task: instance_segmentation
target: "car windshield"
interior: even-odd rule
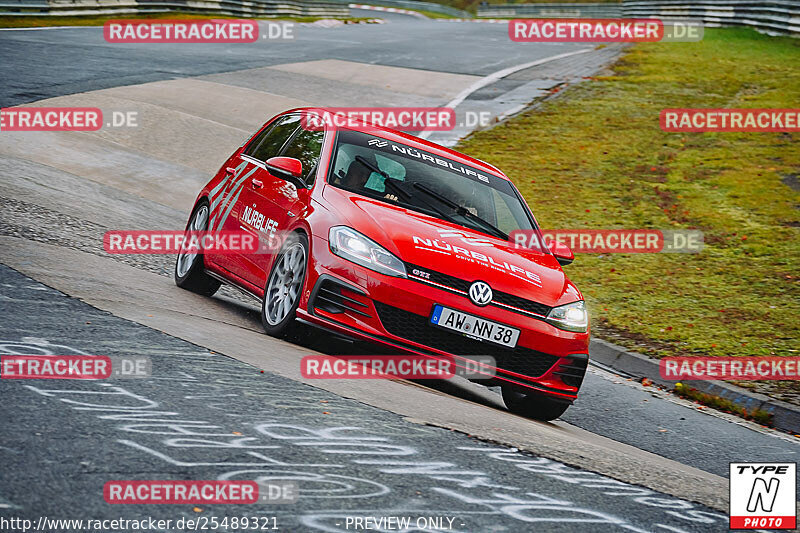
[[[340,130],[337,135],[337,142],[329,180],[332,185],[373,198],[420,212],[445,220],[506,240],[513,230],[533,230],[533,223],[515,188],[506,180],[440,156],[367,134],[348,130]]]

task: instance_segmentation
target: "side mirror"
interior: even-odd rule
[[[565,244],[556,240],[555,240],[550,243],[550,247],[553,254],[557,260],[560,265],[565,266],[571,264],[574,260],[574,254],[570,248]]]
[[[287,157],[272,157],[266,161],[265,166],[270,173],[293,184],[299,188],[305,188],[305,184],[302,178],[303,173],[302,164],[298,159]]]

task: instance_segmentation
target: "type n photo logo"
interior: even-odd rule
[[[796,529],[796,463],[730,463],[730,529]]]

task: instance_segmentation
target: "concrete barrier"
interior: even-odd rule
[[[496,18],[501,17],[522,18],[623,18],[623,11],[622,4],[616,3],[533,3],[531,4],[497,4],[480,7],[477,12],[479,18]]]

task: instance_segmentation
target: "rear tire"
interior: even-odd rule
[[[507,387],[502,387],[502,394],[504,402],[509,410],[514,413],[524,417],[542,421],[551,421],[556,419],[562,415],[568,408],[571,404],[536,394],[526,394]]]
[[[222,283],[204,272],[204,264],[203,253],[190,253],[181,249],[176,260],[174,275],[175,282],[178,287],[206,296],[212,296],[219,288]],[[196,205],[185,231],[207,231],[210,211],[208,201],[202,200]]]
[[[293,324],[305,284],[305,279],[308,261],[308,241],[304,234],[295,233],[287,238],[274,264],[268,277],[262,302],[262,324],[267,334],[278,337],[287,333]]]

